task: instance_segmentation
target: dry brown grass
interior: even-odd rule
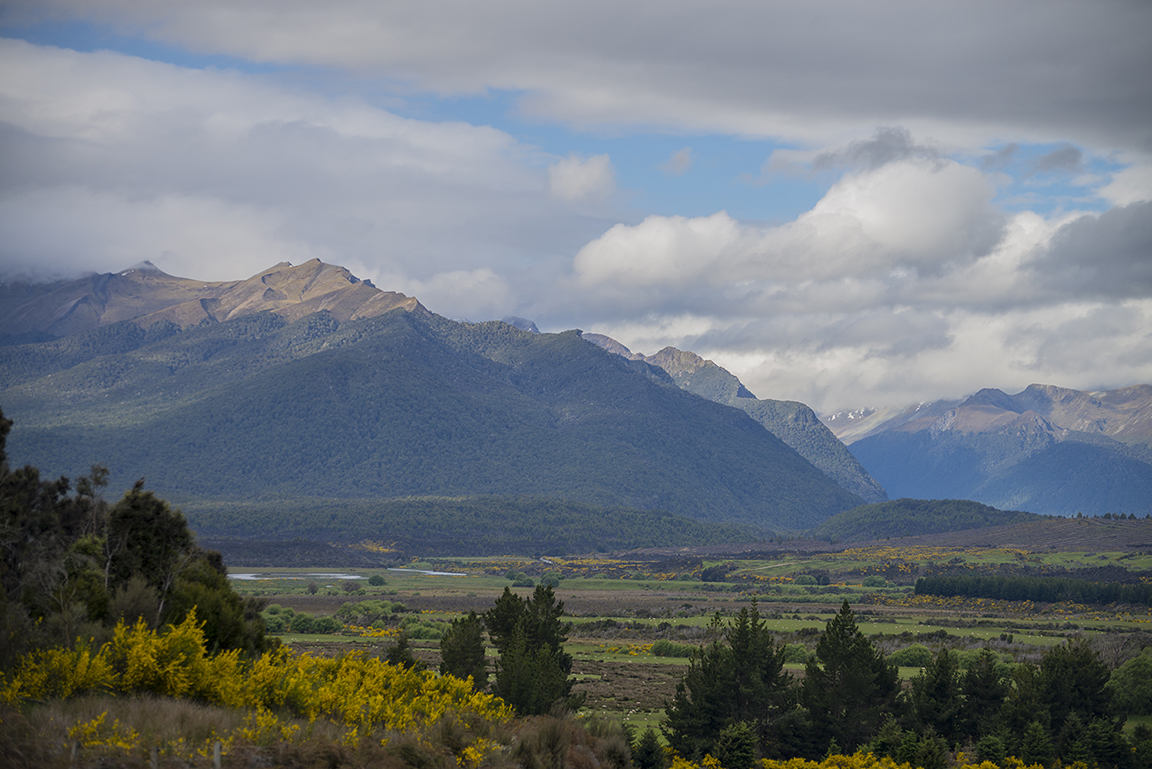
[[[8,769],[144,769],[151,766],[151,747],[158,746],[158,766],[166,769],[213,766],[211,755],[173,755],[172,744],[210,745],[215,734],[233,734],[247,723],[248,712],[159,697],[86,696],[70,700],[34,704],[24,713],[8,710],[0,711],[0,765]],[[459,723],[444,722],[420,739],[410,734],[388,734],[387,744],[382,744],[382,734],[371,734],[353,745],[343,743],[344,729],[322,718],[310,725],[300,720],[301,730],[293,739],[274,739],[258,745],[235,741],[222,756],[223,769],[251,769],[267,767],[295,769],[457,769],[454,752],[470,739]],[[549,716],[524,719],[501,727],[488,737],[506,746],[483,762],[486,769],[631,769],[628,739],[621,724],[595,719],[579,719],[562,712]],[[105,713],[105,723],[117,722],[140,735],[132,749],[100,747],[81,748],[73,760],[69,729],[79,723],[89,722]]]

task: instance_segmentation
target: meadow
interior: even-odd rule
[[[248,576],[232,581],[238,592],[259,597],[279,607],[318,616],[335,616],[343,605],[383,599],[403,606],[384,626],[406,625],[414,653],[434,668],[439,662],[437,628],[470,611],[485,612],[507,586],[523,597],[532,593],[530,583],[552,579],[571,626],[567,648],[574,658],[575,691],[587,694],[583,713],[621,721],[635,727],[658,726],[688,658],[660,654],[660,641],[684,651],[715,637],[717,617],[729,618],[754,601],[779,642],[789,644],[789,672],[802,677],[804,656],[811,653],[825,624],[847,599],[856,614],[861,629],[886,655],[950,648],[971,656],[988,645],[1006,662],[1037,662],[1045,649],[1075,637],[1087,637],[1106,661],[1118,662],[1152,635],[1152,609],[919,596],[912,590],[917,577],[945,568],[955,571],[1018,567],[1030,573],[1111,567],[1144,579],[1152,568],[1152,554],[1129,550],[1032,552],[1016,548],[943,547],[886,545],[818,553],[785,552],[776,557],[714,558],[674,554],[531,558],[425,558],[405,563],[403,569],[231,569]],[[279,637],[290,647],[321,653],[390,644],[389,636],[364,636],[351,629],[335,634],[285,634]],[[900,665],[902,680],[918,674],[919,665]]]

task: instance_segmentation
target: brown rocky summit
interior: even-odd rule
[[[284,261],[243,281],[207,282],[168,275],[147,261],[118,273],[93,274],[80,279],[46,284],[8,284],[0,292],[0,330],[7,334],[46,333],[56,337],[82,333],[121,321],[133,321],[145,328],[159,321],[171,321],[184,328],[206,321],[219,322],[260,311],[272,311],[292,321],[321,310],[328,310],[339,322],[377,316],[397,308],[420,313],[428,312],[415,298],[378,289],[368,281],[362,281],[346,269],[314,259],[296,266]]]

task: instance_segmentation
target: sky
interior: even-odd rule
[[[584,0],[580,3],[348,0],[5,0],[0,3],[0,272],[7,281],[120,271],[146,259],[170,274],[205,280],[241,280],[280,262],[320,258],[457,320],[527,317],[545,332],[576,328],[608,335],[649,355],[669,345],[697,353],[733,371],[757,397],[803,401],[820,412],[956,398],[990,386],[1014,393],[1034,382],[1096,391],[1152,381],[1152,3],[1103,0],[870,0],[711,2]]]

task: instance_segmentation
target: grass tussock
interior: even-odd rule
[[[5,708],[0,713],[0,753],[9,769],[143,769],[150,767],[154,748],[161,768],[211,767],[213,743],[223,734],[222,768],[274,767],[292,769],[490,769],[632,769],[629,737],[621,724],[603,719],[581,719],[561,710],[549,715],[496,725],[486,730],[483,739],[500,747],[477,756],[477,761],[458,760],[476,738],[475,725],[447,717],[421,735],[375,729],[350,738],[345,726],[323,718],[310,722],[280,715],[276,731],[252,734],[253,712],[158,696],[115,697],[106,695],[91,695],[29,704],[21,710]],[[76,731],[98,720],[105,726],[103,744],[85,744]]]

